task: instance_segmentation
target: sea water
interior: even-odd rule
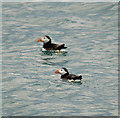
[[[8,2],[2,4],[2,36],[3,34],[2,43],[2,54],[3,58],[2,75],[3,73],[2,82],[2,112],[4,116],[76,116],[114,116],[118,115],[118,43],[118,28],[117,19],[118,4],[116,3],[55,3],[46,3],[34,2],[28,3],[21,2],[6,3]],[[38,44],[37,40],[44,35],[48,35],[52,38],[52,42],[60,44],[64,43],[68,47],[66,55],[61,53],[56,54],[52,53],[51,54],[42,52],[42,42]],[[70,73],[83,76],[83,83],[81,84],[69,82],[65,82],[60,80],[60,75],[55,74],[54,72],[62,67],[66,67]]]

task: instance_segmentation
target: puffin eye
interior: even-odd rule
[[[63,70],[64,69],[60,70],[63,71]]]

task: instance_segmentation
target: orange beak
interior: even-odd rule
[[[55,71],[56,74],[60,73],[59,72],[59,69]]]
[[[43,42],[43,41],[40,37],[37,42],[41,42],[39,41]]]
[[[40,40],[39,38],[37,42],[40,42]]]

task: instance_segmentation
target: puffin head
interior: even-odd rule
[[[65,68],[61,68],[63,69],[58,69],[54,72],[57,74],[65,75],[63,74],[69,74],[68,70]]]
[[[51,42],[51,38],[48,36],[46,35],[44,36],[40,38],[39,38],[37,42],[45,42],[43,43]]]

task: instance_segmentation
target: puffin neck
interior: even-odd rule
[[[65,73],[64,75],[61,75],[61,78],[65,78],[64,77],[69,75],[69,73]]]
[[[43,47],[47,47],[46,46],[48,47],[51,43],[51,40],[43,44]]]

